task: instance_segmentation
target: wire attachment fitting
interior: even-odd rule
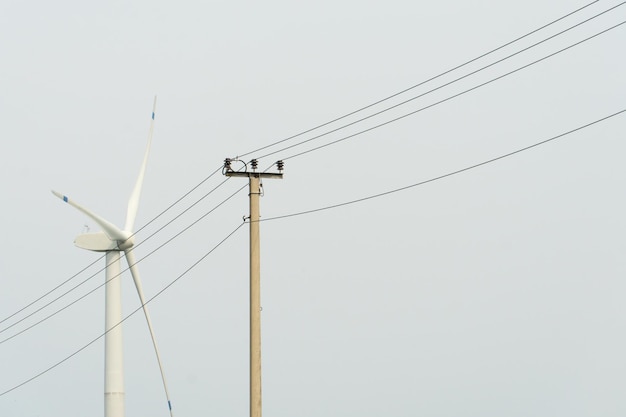
[[[276,164],[278,168],[278,172],[273,172],[259,171],[259,166],[258,159],[252,159],[247,163],[246,163],[238,157],[233,158],[225,158],[222,170],[222,174],[229,177],[242,177],[249,178],[253,177],[258,178],[283,178],[284,163],[282,160],[278,161],[268,168],[268,170]],[[234,169],[232,165],[236,163],[244,166],[238,169]]]

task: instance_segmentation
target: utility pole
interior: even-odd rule
[[[246,165],[245,171],[233,171],[231,167],[232,159],[226,158],[224,165],[224,175],[232,177],[244,177],[249,179],[249,193],[250,215],[249,219],[250,231],[250,348],[250,417],[262,417],[261,376],[261,327],[260,278],[260,258],[259,201],[261,194],[261,178],[283,179],[282,173],[284,165],[281,160],[276,163],[279,173],[257,172],[258,163],[256,159],[250,160],[251,172]]]

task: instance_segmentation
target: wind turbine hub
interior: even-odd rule
[[[122,233],[128,234],[128,238],[126,240],[122,241],[117,240],[117,247],[121,250],[125,250],[130,249],[133,245],[134,247],[134,236],[133,236],[128,232],[124,232]]]
[[[103,231],[99,232],[82,234],[76,237],[74,242],[77,247],[88,250],[98,252],[121,251],[131,248],[134,244],[134,236],[127,232],[122,233],[127,237],[122,236],[122,239],[111,240]]]

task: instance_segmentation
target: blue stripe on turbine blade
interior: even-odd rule
[[[170,412],[172,409],[171,402],[168,400],[168,404]]]
[[[63,201],[67,203],[69,200],[70,199],[66,196],[63,196]]]
[[[152,112],[152,117],[153,121],[155,117],[155,113],[153,112]]]

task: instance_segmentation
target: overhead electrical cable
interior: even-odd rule
[[[513,74],[547,59],[583,43],[618,27],[626,23],[626,21],[622,21],[621,23],[604,30],[560,50],[543,57],[530,63],[517,68],[504,74],[465,90],[441,100],[385,122],[373,126],[355,133],[307,150],[282,158],[282,160],[286,160],[295,158],[324,148],[344,141],[387,125],[418,113],[458,97]],[[271,155],[299,145],[295,144],[275,152],[258,157],[257,159],[263,158]],[[299,144],[308,142],[304,141]]]
[[[518,37],[476,57],[419,83],[384,98],[375,102],[329,121],[284,139],[240,155],[242,157],[268,148],[303,135],[343,119],[391,99],[470,64],[480,59],[523,39],[583,10],[599,1],[595,0],[519,37]],[[203,184],[220,170],[221,166],[215,170],[164,210],[149,221],[135,232],[134,235],[149,225],[162,216]],[[71,277],[18,310],[1,320],[1,323],[15,316],[33,305],[73,279],[98,261],[98,259]],[[407,102],[404,102],[350,124],[315,137],[309,140],[313,140],[372,117],[376,115]],[[435,90],[432,90],[428,92],[407,101],[408,102]],[[450,84],[449,83],[437,88],[438,89]],[[610,10],[623,4],[622,3],[610,9]],[[599,16],[598,14],[587,21]],[[467,74],[464,78],[472,74]],[[517,52],[520,53],[525,50]]]
[[[476,57],[427,79],[384,98],[321,124],[286,138],[247,152],[239,155],[239,157],[247,156],[288,141],[316,130],[375,106],[416,88],[442,77],[456,70],[466,66],[476,61],[502,49],[546,28],[577,13],[598,2],[600,0],[595,0],[554,20],[510,41],[507,42]]]
[[[337,208],[362,202],[396,193],[420,186],[475,169],[482,166],[507,158],[520,153],[540,146],[610,119],[626,112],[626,108],[616,112],[557,135],[525,147],[510,152],[481,162],[422,181],[398,188],[361,198],[340,203],[304,211],[283,215],[266,218],[258,221],[263,222],[276,220],[299,216]]]
[[[143,307],[155,299],[186,275],[238,231],[245,223],[242,222],[224,238],[193,264],[180,274],[172,281],[153,296],[147,300],[145,303],[134,310],[120,321],[109,329],[61,360],[35,375],[12,387],[0,393],[1,397],[27,384],[49,372],[78,354],[105,336],[109,332],[124,322],[138,312],[142,310]]]
[[[290,159],[337,143],[362,134],[397,121],[443,103],[506,77],[550,58],[612,30],[626,23],[626,20],[620,23],[608,28],[559,50],[515,69],[506,73],[446,98],[403,115],[358,132],[328,143],[288,157],[282,158],[284,160]],[[575,27],[583,23],[582,22],[553,36],[495,62],[426,92],[414,97],[348,124],[316,136],[282,148],[257,157],[257,160],[297,147],[353,125],[417,99],[476,73],[532,47],[544,42],[549,39]],[[626,2],[623,2],[613,8],[626,4]],[[598,17],[598,14],[592,18]],[[609,10],[602,12],[605,13]]]
[[[61,287],[81,274],[101,260],[107,255],[103,255],[82,269],[70,277],[42,295],[37,298],[18,310],[4,318],[5,319],[0,320],[0,324],[10,319],[33,305],[47,296]],[[0,333],[2,332],[0,329]]]
[[[44,322],[75,304],[79,301],[85,298],[104,286],[109,282],[120,277],[125,272],[129,270],[129,268],[125,268],[117,274],[66,305],[58,309],[36,322],[5,339],[0,340],[0,345],[18,336]],[[241,191],[247,187],[243,185],[232,194],[184,228],[144,256],[135,263],[136,264],[147,258],[177,238],[228,201]],[[16,325],[24,320],[23,319],[7,327],[0,332],[1,333]],[[32,314],[26,317],[27,318],[33,315]]]
[[[161,217],[171,209],[181,202],[183,200],[207,181],[216,174],[221,171],[221,166],[212,172],[201,181],[193,187],[186,192],[179,198],[137,230],[132,236],[133,236]],[[226,182],[224,180],[223,182],[206,194],[199,200],[196,201],[190,208],[194,206],[209,195],[218,188]],[[174,220],[181,216],[180,214],[174,218]],[[185,209],[181,214],[189,210]],[[166,224],[166,225],[170,225],[171,221]]]
[[[337,208],[385,196],[409,189],[468,171],[537,147],[563,137],[610,119],[626,112],[626,108],[616,112],[557,135],[525,147],[510,152],[488,160],[435,177],[406,186],[358,199],[349,201],[342,203],[301,212],[267,218],[259,221],[270,221],[294,217]],[[143,306],[151,302],[198,265],[241,228],[247,222],[245,221],[240,224],[216,245],[212,248],[172,281],[150,298],[144,304],[133,311],[107,331],[103,333],[60,361],[22,382],[0,393],[1,397],[15,390],[40,377],[75,356],[100,339],[109,331],[118,326],[142,309]]]
[[[291,217],[295,216],[338,207],[378,197],[397,192],[420,185],[460,173],[495,161],[512,155],[556,139],[563,136],[586,127],[622,113],[626,110],[623,110],[619,112],[601,119],[560,135],[530,146],[493,159],[450,173],[425,181],[383,193],[353,201],[305,212],[297,213],[285,216],[281,216],[262,220],[262,221],[275,220],[280,218]],[[530,64],[526,65],[495,79],[489,81],[485,83],[444,100],[435,104],[438,104],[482,86],[527,67],[566,50],[583,42],[619,26],[626,22],[623,22],[619,24],[579,42],[548,56],[534,62]],[[61,287],[88,268],[94,264],[92,263],[74,276],[65,281],[42,296],[29,304],[25,307],[2,320],[0,322],[1,323],[13,317],[34,304],[52,292]],[[220,170],[218,169],[207,177],[199,184],[192,189],[162,212],[137,231],[137,232],[143,229],[172,208],[216,173]],[[238,227],[212,250],[208,253],[190,268],[172,282],[153,297],[147,301],[144,305],[150,302],[164,291],[175,282],[188,272],[213,251],[218,246],[222,243],[238,230],[243,225],[239,225]],[[265,149],[269,147],[301,135],[331,123],[349,116],[367,108],[368,108],[388,99],[383,99],[383,100],[356,111],[337,119],[292,137],[260,149]],[[454,82],[467,77],[483,69],[487,68],[524,51],[532,47],[531,46],[505,58],[464,76],[452,82]],[[310,150],[293,155],[285,159],[290,159],[313,151],[347,139],[348,137],[341,139]],[[393,108],[397,107],[410,101],[416,98],[411,99],[382,111],[369,116],[356,122],[346,125],[349,126]],[[198,222],[196,221],[178,234],[173,238],[169,240],[142,259],[144,259],[168,243],[173,239],[181,234],[194,224]],[[417,112],[417,111],[411,113],[384,123],[374,127],[375,128],[394,122]],[[569,28],[564,31],[550,37],[534,45],[535,46],[571,29]],[[280,152],[293,147],[291,146],[262,156],[258,158],[266,157],[274,153]],[[625,3],[620,3],[620,4],[585,21],[586,22],[619,6]],[[390,98],[394,97],[404,92],[423,84],[422,82],[420,84],[389,97]],[[5,394],[23,385],[29,380],[15,387],[10,390],[0,394],[0,396]],[[76,354],[102,337],[102,335],[91,342],[86,346],[75,353]],[[74,354],[48,369],[49,370],[73,356]],[[314,139],[310,139],[293,146],[297,146],[310,141]],[[438,89],[442,88],[452,83],[451,82],[437,88]],[[340,129],[337,129],[319,136],[323,136]],[[118,325],[131,316],[129,315],[122,320]],[[360,134],[373,129],[373,128],[357,133]],[[592,3],[577,10],[577,11],[589,6],[595,2]],[[134,311],[131,315],[139,311],[140,308]],[[175,219],[167,223],[165,227],[175,220]],[[572,27],[581,25],[584,21]],[[474,60],[467,62],[469,63],[474,61],[479,58],[475,58]],[[158,231],[149,236],[153,237]],[[237,192],[241,191],[245,186],[238,190]],[[47,370],[38,375],[43,375]],[[424,108],[417,110],[420,111],[426,109]],[[357,136],[355,135],[348,136],[350,137]],[[185,210],[185,211],[189,210],[191,207]],[[207,212],[204,217],[209,214]],[[501,47],[507,46],[505,44]],[[449,70],[447,73],[453,70]],[[445,74],[444,72],[440,76]],[[37,377],[37,376],[31,379],[31,380]],[[430,81],[428,80],[423,83]],[[574,13],[573,11],[570,15]],[[425,108],[433,107],[431,106]],[[562,18],[557,20],[561,20]],[[256,151],[252,151],[251,153]]]
[[[36,314],[75,290],[105,270],[109,265],[107,264],[85,279],[52,300],[18,320],[2,329],[0,329],[0,333],[2,333]],[[131,251],[140,246],[155,235],[164,229],[210,195],[228,181],[228,177],[196,201],[172,219],[146,238],[141,242],[134,246],[129,250]],[[104,283],[88,293],[89,294],[104,285]],[[0,340],[0,344],[9,339]],[[40,323],[42,321],[38,321],[35,325]]]
[[[0,320],[0,324],[8,320],[32,306],[77,277],[106,256],[103,255],[70,277],[42,295],[27,304],[13,313]],[[207,176],[166,208],[133,233],[130,237],[134,236],[166,213],[188,196],[222,169],[220,167]],[[80,286],[87,281],[106,269],[106,265],[79,284],[73,287],[60,296],[36,311],[35,313],[46,307]],[[201,200],[205,198],[216,189],[213,190],[194,203],[192,207],[196,205]],[[187,209],[174,218],[174,220],[178,218],[187,211]],[[159,229],[159,231],[171,223],[173,220]],[[33,316],[31,314],[23,319]],[[138,243],[137,247],[142,243]],[[0,330],[1,334],[4,330]]]
[[[291,159],[326,147],[344,141],[348,139],[394,122],[432,107],[462,95],[519,71],[547,59],[620,26],[626,22],[622,22],[616,25],[564,48],[500,76],[432,104],[358,132],[314,148],[283,158],[283,160]],[[447,83],[420,95],[345,126],[344,127],[354,124],[415,99],[485,69],[528,49],[546,41],[603,14],[626,3],[625,1],[598,14],[545,39],[506,57]],[[0,331],[1,333],[32,316],[75,289],[96,275],[96,273],[74,287],[40,308],[16,322]],[[200,183],[181,197],[140,229],[141,230],[168,211],[207,180],[221,170],[218,168],[209,175]],[[322,136],[343,128],[343,127],[306,140],[270,153],[261,156],[256,159],[260,159],[309,142]],[[148,239],[173,222],[179,215],[156,232],[149,236]],[[197,202],[183,212],[185,212],[199,202]],[[19,311],[22,311],[28,307],[24,307]],[[18,313],[14,313],[11,317],[15,316]],[[217,188],[225,182],[222,182]]]

